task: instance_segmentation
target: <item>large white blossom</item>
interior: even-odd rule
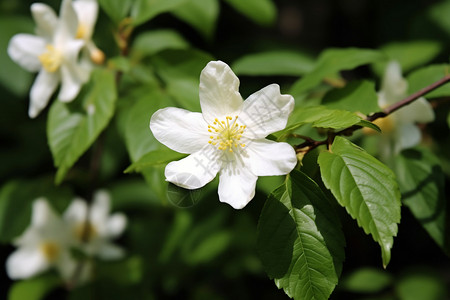
[[[70,102],[77,96],[82,85],[88,80],[90,69],[83,66],[79,61],[78,56],[86,40],[77,38],[78,26],[78,18],[73,6],[71,0],[62,0],[59,19],[52,8],[42,3],[32,3],[31,11],[36,24],[36,35],[26,34],[17,34],[11,40],[8,46],[8,53],[11,59],[30,72],[39,72],[30,92],[29,116],[34,119],[47,105],[50,98],[61,82],[58,98],[64,102]]]
[[[32,208],[32,216],[30,226],[26,229],[22,235],[15,239],[13,244],[19,248],[9,256],[6,262],[6,269],[8,276],[12,279],[26,279],[45,271],[53,267],[57,269],[64,279],[68,279],[72,276],[76,266],[76,262],[72,258],[69,250],[73,242],[68,234],[68,229],[60,217],[52,210],[47,201],[43,197],[34,201]]]
[[[375,123],[381,126],[383,133],[380,146],[383,156],[388,157],[392,154],[398,153],[404,149],[410,148],[421,142],[421,132],[415,123],[427,123],[433,121],[435,117],[434,112],[430,104],[425,98],[421,97],[410,104],[401,108],[388,116],[388,117],[376,120]],[[398,62],[392,61],[386,67],[381,89],[378,93],[378,104],[381,108],[385,108],[398,102],[408,96],[408,82],[402,76],[401,68]]]
[[[90,256],[97,256],[103,259],[116,259],[122,257],[124,253],[123,249],[113,244],[111,240],[118,237],[125,229],[127,221],[126,216],[121,213],[115,213],[110,216],[110,195],[105,191],[102,190],[95,193],[92,204],[89,208],[87,204],[83,199],[77,198],[72,202],[65,212],[63,218],[68,225],[71,237],[76,241],[74,246],[78,247]]]
[[[219,183],[218,192],[220,201],[228,203],[235,209],[243,208],[254,197],[257,176],[283,175],[289,173],[295,166],[297,161],[294,149],[288,143],[278,143],[264,138],[268,135],[286,127],[288,117],[294,108],[294,98],[289,95],[281,95],[278,84],[272,84],[251,95],[244,102],[239,92],[239,80],[226,63],[219,61],[212,61],[202,70],[200,78],[200,91],[199,95],[202,113],[192,112],[183,109],[170,107],[158,110],[150,119],[150,128],[157,140],[173,150],[191,155],[183,159],[169,163],[165,170],[166,180],[187,189],[197,189],[212,181],[219,173]]]

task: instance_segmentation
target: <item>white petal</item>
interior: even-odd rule
[[[407,81],[402,77],[401,67],[399,63],[395,61],[391,61],[387,66],[385,72],[382,84],[382,93],[384,93],[384,103],[379,103],[380,107],[384,108],[397,102],[406,96],[408,85]]]
[[[208,126],[200,113],[190,112],[183,109],[170,107],[168,108],[161,109],[154,113],[150,121],[150,128],[153,134],[158,141],[175,151],[182,153],[190,154],[198,151],[208,144],[209,139]]]
[[[46,71],[42,69],[37,76],[33,85],[30,91],[30,99],[29,116],[34,119],[47,105],[52,95],[55,91],[59,82],[59,74],[56,72],[51,73]]]
[[[277,84],[272,84],[253,94],[244,102],[241,114],[239,116],[239,122],[248,125],[244,132],[244,135],[251,138],[263,138],[272,133],[284,129],[286,126],[288,118],[294,107],[294,100],[292,96],[288,95],[281,95],[279,87]]]
[[[34,227],[43,227],[47,225],[48,224],[54,224],[60,221],[59,217],[53,210],[50,206],[45,198],[37,198],[33,203],[32,210],[32,214],[31,225]]]
[[[77,15],[79,23],[79,26],[83,26],[86,31],[84,38],[86,39],[90,39],[92,35],[95,24],[97,19],[98,11],[98,4],[96,0],[76,0],[72,2],[72,3]]]
[[[122,234],[127,224],[127,219],[125,215],[121,213],[116,213],[112,215],[111,215],[107,221],[107,226],[106,224],[107,232],[107,236],[113,238],[117,237],[121,234]]]
[[[184,188],[191,189],[200,188],[209,182],[214,179],[221,167],[221,163],[219,153],[220,152],[211,145],[207,144],[204,148],[194,153],[183,159],[169,163],[166,167],[165,172],[166,180]]]
[[[110,210],[110,197],[109,193],[103,190],[101,190],[96,192],[94,196],[94,200],[90,208],[90,218],[91,222],[99,227],[106,226]]]
[[[69,40],[75,38],[78,28],[78,19],[75,11],[72,5],[72,0],[63,0],[61,4],[60,11],[60,16],[59,23],[54,36],[55,41],[54,41],[57,46],[63,45]]]
[[[208,123],[213,123],[215,118],[222,118],[226,116],[233,116],[239,114],[243,100],[239,92],[239,80],[227,64],[221,61],[213,61],[208,63],[206,67],[202,71],[200,77],[199,97],[203,116]]]
[[[37,26],[36,29],[37,34],[44,37],[49,40],[51,40],[53,36],[55,30],[57,26],[58,19],[53,9],[49,6],[45,4],[41,3],[33,3],[31,6],[31,10],[32,14]]]
[[[431,105],[425,98],[421,97],[410,104],[400,109],[393,114],[398,113],[399,118],[401,118],[401,122],[409,122],[426,123],[431,122],[435,119],[435,115]]]
[[[25,248],[20,248],[11,254],[8,258],[6,262],[6,270],[10,278],[15,280],[20,279],[24,279],[29,278],[48,269],[50,265],[41,252],[38,248],[32,248],[29,247]]]
[[[58,99],[63,102],[70,102],[74,100],[80,91],[82,86],[85,81],[85,77],[81,73],[81,71],[78,66],[62,65],[61,68],[61,88],[58,95]]]
[[[71,225],[76,224],[83,223],[86,219],[87,209],[87,205],[85,201],[84,200],[80,198],[75,198],[71,203],[64,213],[63,217],[64,221]]]
[[[77,263],[72,257],[69,251],[65,249],[64,249],[60,255],[58,261],[54,263],[57,270],[58,268],[58,270],[61,275],[63,279],[68,280],[72,278],[74,274],[77,267]]]
[[[220,201],[227,203],[235,209],[241,209],[247,205],[250,200],[254,198],[257,178],[248,168],[242,167],[238,167],[239,163],[230,163],[220,172],[218,192]]]
[[[9,43],[7,51],[12,60],[28,71],[32,72],[36,72],[40,70],[42,66],[41,62],[39,60],[38,56],[45,52],[46,41],[43,38],[28,34],[18,34],[13,36]]]
[[[248,160],[253,174],[261,176],[284,175],[290,173],[297,163],[297,159],[295,151],[292,146],[286,143],[279,143],[267,140],[255,140],[247,145]]]
[[[407,123],[409,124],[401,124],[396,130],[395,139],[396,137],[395,144],[395,152],[397,153],[404,149],[410,148],[415,146],[420,143],[421,139],[421,133],[419,129],[416,125],[412,123]]]
[[[111,260],[118,259],[123,257],[125,253],[123,249],[121,247],[108,243],[104,242],[98,250],[98,256],[103,259],[107,260]]]

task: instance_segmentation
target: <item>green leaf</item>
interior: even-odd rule
[[[397,61],[401,66],[403,72],[407,72],[416,67],[424,65],[429,62],[441,52],[442,48],[441,43],[434,41],[418,40],[420,41],[396,42],[382,46],[380,49],[389,59]],[[374,70],[377,74],[382,75],[389,61],[384,61],[382,62],[378,62],[373,65]]]
[[[328,299],[338,282],[338,278],[341,273],[345,242],[339,220],[334,213],[326,197],[316,183],[303,173],[294,170],[286,182],[269,196],[260,215],[257,234],[257,248],[266,271],[270,277],[275,279],[275,283],[279,288],[283,288],[287,295],[296,299]]]
[[[437,25],[445,32],[450,35],[450,21],[448,17],[447,17],[450,13],[450,2],[448,1],[443,1],[436,3],[428,10],[427,14],[432,21]]]
[[[200,201],[203,194],[204,188],[192,189],[187,189],[183,188],[169,182],[167,189],[167,198],[170,203],[176,207],[181,208],[187,208],[191,207],[195,205]]]
[[[47,126],[47,132],[50,149],[52,153],[55,165],[58,169],[55,180],[59,184],[63,179],[68,170],[72,167],[79,158],[93,143],[108,124],[114,113],[116,100],[116,89],[113,74],[107,71],[99,70],[92,72],[90,84],[85,90],[76,100],[71,103],[64,103],[60,101],[55,101],[52,105],[49,114]]]
[[[411,73],[407,78],[409,84],[408,89],[408,95],[418,91],[423,88],[441,79],[448,74],[449,70],[449,65],[445,64],[439,65],[431,65],[417,70]],[[450,83],[447,83],[442,86],[425,95],[424,98],[444,97],[450,95]]]
[[[99,262],[99,263],[96,269],[96,276],[103,279],[106,279],[120,285],[128,285],[137,284],[141,282],[143,274],[143,267],[141,258],[137,256],[133,256],[120,261],[110,262],[112,261],[104,262]]]
[[[385,271],[373,268],[362,268],[355,271],[350,274],[340,282],[339,287],[347,291],[358,293],[376,293],[381,291],[386,288],[393,283],[393,278],[390,274]]]
[[[236,74],[241,75],[259,76],[264,75],[272,76],[273,75],[298,76],[304,75],[313,69],[314,65],[313,59],[309,56],[297,51],[267,51],[269,52],[264,52],[246,55],[240,58],[233,63],[231,67]]]
[[[177,32],[173,30],[167,29],[158,30],[148,31],[141,34],[137,36],[133,44],[132,49],[132,55],[140,58],[146,56],[150,56],[155,54],[163,50],[170,49],[186,49],[189,47],[189,43]]]
[[[375,112],[379,110],[378,103],[378,99],[374,83],[366,80],[357,80],[349,82],[344,88],[334,89],[327,93],[322,101],[323,106],[324,104],[327,108],[348,110],[354,112],[360,112],[366,115]]]
[[[235,9],[256,23],[260,25],[267,26],[271,25],[275,22],[277,14],[276,6],[274,4],[272,0],[248,0],[244,1],[238,0],[224,0]]]
[[[187,155],[179,153],[168,148],[157,150],[151,151],[144,155],[137,161],[128,167],[124,172],[127,173],[136,172],[140,172],[144,169],[152,167],[156,165],[166,164],[171,161],[181,159]]]
[[[361,120],[360,122],[355,125],[358,125],[363,127],[367,127],[372,129],[376,131],[381,133],[382,132],[379,126],[374,123],[371,122],[366,120]]]
[[[116,23],[118,23],[126,17],[127,17],[130,11],[131,5],[132,5],[134,1],[132,0],[119,0],[121,1],[113,0],[99,0],[99,3],[101,7],[112,20]]]
[[[168,50],[157,55],[152,59],[152,63],[160,77],[165,81],[168,94],[176,100],[178,106],[193,111],[200,111],[199,92],[199,80],[200,74],[204,67],[213,59],[209,54],[195,50]]]
[[[29,226],[31,217],[31,207],[34,200],[40,197],[45,197],[56,211],[60,212],[65,209],[68,204],[73,198],[71,191],[66,188],[62,187],[55,188],[52,178],[37,178],[27,181],[23,180],[19,181],[11,181],[2,186],[0,192],[0,242],[5,243],[10,243],[13,239],[21,234]]]
[[[290,94],[296,96],[304,93],[318,85],[323,79],[340,71],[353,69],[359,66],[379,61],[385,59],[384,55],[377,51],[369,49],[355,48],[348,48],[344,49],[329,49],[322,52],[314,69],[298,81],[292,86]]]
[[[312,127],[321,128],[342,129],[358,124],[366,124],[362,123],[362,119],[354,113],[348,111],[332,109],[329,109],[324,106],[310,106],[312,107],[296,108],[290,117],[287,125],[285,129],[273,134],[279,140],[284,139],[289,133],[306,124],[311,124]]]
[[[135,25],[139,25],[146,22],[150,20],[156,16],[162,13],[169,12],[175,10],[179,6],[188,0],[135,0],[134,4],[131,8],[131,16]]]
[[[441,300],[448,299],[448,291],[447,293],[448,286],[442,276],[437,273],[436,270],[424,270],[418,269],[416,270],[407,270],[406,274],[400,278],[395,288],[398,299],[403,300],[416,300],[420,299],[435,300]]]
[[[40,275],[41,276],[26,280],[15,282],[10,289],[8,295],[8,300],[21,300],[25,299],[30,300],[37,300],[44,299],[45,295],[55,288],[62,284],[61,279],[57,275],[53,274]]]
[[[425,148],[416,148],[403,151],[395,158],[395,170],[402,195],[402,202],[410,209],[412,213],[435,241],[447,254],[450,254],[450,234],[446,226],[446,209],[445,180],[439,159],[429,150]]]
[[[359,226],[363,228],[366,234],[371,234],[373,238],[381,247],[383,266],[386,267],[390,260],[390,251],[393,245],[393,238],[397,233],[397,225],[400,221],[400,192],[393,172],[386,166],[359,147],[344,138],[337,136],[334,141],[329,152],[321,152],[318,159],[324,184],[331,191],[338,201],[357,222]]]
[[[33,30],[33,23],[29,17],[9,16],[2,15],[0,18],[0,37],[0,49],[2,49],[2,55],[0,55],[0,65],[2,66],[0,69],[0,84],[11,92],[18,96],[25,96],[29,91],[29,90],[33,75],[19,66],[10,59],[6,52],[10,40],[16,33],[31,33]]]
[[[205,37],[211,39],[213,35],[216,25],[217,18],[219,14],[219,4],[218,0],[190,0],[180,6],[172,12],[175,16],[189,24]]]

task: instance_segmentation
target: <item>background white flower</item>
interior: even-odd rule
[[[92,39],[92,37],[97,19],[98,13],[98,4],[96,0],[74,0],[72,3],[78,18],[78,27],[76,35],[76,38],[81,39],[85,42],[85,47],[82,49],[85,49],[88,55],[87,56],[90,60],[97,64],[102,64],[105,58],[104,53],[100,50],[96,46]],[[90,65],[88,62],[84,61],[87,65],[88,68]]]
[[[375,123],[381,127],[383,136],[381,145],[383,154],[381,155],[386,156],[397,153],[404,149],[410,148],[421,142],[421,132],[415,123],[427,123],[433,121],[435,116],[432,108],[430,104],[425,98],[421,97],[410,104],[396,111],[385,118],[376,120]],[[386,67],[381,89],[378,93],[378,103],[381,108],[385,108],[407,97],[408,83],[402,76],[400,64],[392,60]]]
[[[294,149],[288,143],[277,143],[264,138],[269,134],[283,129],[294,106],[294,98],[289,95],[281,95],[279,86],[275,84],[270,85],[253,94],[244,102],[239,92],[239,80],[226,63],[214,61],[207,64],[200,75],[200,101],[202,113],[190,112],[186,110],[172,107],[158,110],[151,118],[150,128],[157,140],[173,150],[191,155],[181,160],[169,163],[165,170],[166,180],[188,189],[200,188],[215,178],[218,173],[220,181],[218,190],[220,202],[225,202],[237,209],[243,208],[254,197],[257,176],[283,175],[289,173],[295,166],[297,161]]]
[[[47,201],[43,198],[39,198],[33,202],[31,223],[21,236],[12,243],[19,248],[9,256],[6,262],[6,268],[8,275],[11,279],[23,279],[28,278],[47,270],[53,266],[59,271],[63,278],[69,279],[75,269],[76,265],[75,261],[71,258],[69,247],[73,243],[68,233],[68,229],[60,217],[52,210]]]
[[[70,229],[70,234],[76,240],[75,245],[81,249],[87,254],[91,256],[97,256],[103,259],[116,259],[122,257],[124,253],[123,249],[111,243],[110,240],[118,237],[125,229],[127,221],[126,217],[121,213],[115,213],[110,216],[110,195],[105,191],[99,191],[95,193],[92,205],[89,208],[85,201],[81,199],[75,199],[66,210],[63,217]]]
[[[8,46],[8,53],[11,59],[30,72],[39,72],[30,92],[30,99],[29,116],[34,119],[47,105],[51,96],[61,81],[61,87],[57,98],[64,102],[70,102],[77,96],[83,83],[87,82],[89,75],[89,70],[81,66],[78,62],[79,53],[84,44],[84,40],[76,38],[78,27],[77,16],[70,0],[62,0],[59,19],[51,7],[42,3],[33,3],[30,10],[36,23],[36,35],[24,34],[17,34],[11,40]]]

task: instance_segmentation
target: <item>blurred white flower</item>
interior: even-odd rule
[[[69,247],[73,242],[68,234],[67,227],[59,216],[52,210],[47,201],[43,198],[39,198],[33,202],[31,223],[21,236],[14,240],[13,244],[19,248],[9,256],[6,262],[6,268],[8,276],[12,279],[26,279],[54,267],[58,270],[64,279],[69,279],[76,267],[76,263],[71,257]]]
[[[238,91],[239,80],[226,63],[219,61],[212,61],[204,68],[200,77],[200,101],[202,113],[192,112],[183,109],[171,107],[159,110],[151,117],[150,128],[157,140],[173,150],[191,155],[181,160],[169,163],[165,170],[166,180],[188,189],[200,188],[215,178],[219,172],[219,185],[218,192],[220,201],[228,203],[235,209],[243,208],[254,197],[257,176],[285,175],[295,167],[297,160],[294,149],[288,143],[279,143],[264,139],[268,135],[286,127],[288,117],[294,108],[294,98],[289,95],[281,95],[278,85],[272,84],[251,95],[245,102]]]
[[[125,215],[121,213],[115,213],[110,216],[110,195],[105,191],[99,191],[95,193],[92,205],[89,208],[85,201],[81,199],[75,199],[66,210],[63,217],[70,230],[71,237],[76,240],[75,246],[80,247],[88,256],[97,256],[103,259],[114,259],[121,258],[124,254],[123,249],[111,243],[111,240],[118,237],[124,230],[126,226],[127,220]]]
[[[435,117],[434,112],[430,104],[425,98],[421,97],[410,104],[396,111],[385,118],[377,119],[374,123],[378,125],[382,130],[381,141],[380,145],[383,157],[388,157],[405,149],[413,147],[421,142],[421,132],[415,123],[427,123],[433,121]],[[408,83],[402,76],[400,65],[396,61],[391,61],[386,68],[382,84],[381,89],[378,93],[378,104],[381,108],[385,108],[398,102],[407,97]]]
[[[81,39],[77,39],[78,23],[77,16],[70,0],[63,0],[60,9],[60,17],[58,18],[52,8],[42,3],[33,3],[30,10],[36,23],[36,35],[24,34],[17,34],[11,40],[8,46],[8,53],[11,59],[30,72],[39,72],[30,92],[30,99],[29,116],[34,119],[47,105],[50,98],[61,82],[58,98],[64,102],[70,102],[77,96],[83,83],[88,80],[90,70],[82,66],[78,61],[79,52],[86,42]]]
[[[87,55],[90,60],[97,64],[102,64],[105,58],[104,53],[96,47],[95,43],[92,41],[92,37],[97,19],[98,13],[98,5],[97,0],[74,0],[72,3],[78,18],[78,27],[76,35],[76,39],[82,39],[85,43],[85,47],[83,48],[87,50]],[[90,63],[87,63],[88,68]]]

